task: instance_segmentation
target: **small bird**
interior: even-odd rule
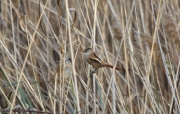
[[[91,48],[88,48],[83,51],[84,55],[84,58],[86,62],[87,62],[95,68],[95,71],[93,72],[95,72],[97,68],[106,67],[114,68],[113,67],[113,65],[111,65],[101,60],[95,53]],[[123,70],[117,67],[114,69],[119,70]]]

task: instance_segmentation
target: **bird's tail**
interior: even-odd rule
[[[104,67],[108,67],[113,69],[113,65],[107,64],[109,63],[104,63],[103,65]],[[117,70],[123,70],[121,68],[117,67],[114,68]]]

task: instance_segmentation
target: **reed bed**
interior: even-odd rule
[[[73,114],[77,113],[88,114],[114,114],[118,113],[123,114],[180,114],[179,84],[180,76],[180,39],[179,35],[180,31],[180,0],[73,0],[0,0],[0,95],[0,113],[30,113],[34,114],[38,113],[55,114]],[[121,71],[115,70],[108,68],[100,68],[92,75],[93,68],[85,62],[81,51],[89,47],[93,48],[101,59],[109,63],[122,69]]]

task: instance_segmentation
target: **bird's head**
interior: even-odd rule
[[[83,52],[85,55],[88,55],[94,51],[90,48],[86,48]]]

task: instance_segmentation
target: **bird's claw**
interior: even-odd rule
[[[92,76],[94,72],[95,73],[97,69],[95,67],[95,70],[91,72],[91,74]]]

